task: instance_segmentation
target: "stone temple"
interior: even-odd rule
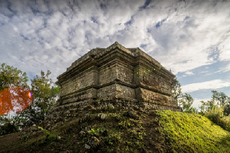
[[[175,81],[175,75],[167,70],[157,61],[138,48],[126,48],[116,42],[107,48],[97,48],[93,49],[77,60],[63,73],[57,77],[58,81],[56,82],[60,87],[60,95],[59,99],[51,110],[51,112],[61,112],[74,109],[75,110],[81,109],[93,103],[102,103],[106,104],[111,103],[115,106],[124,105],[138,105],[146,109],[156,109],[178,111],[182,111],[181,107],[178,106],[177,102],[172,95],[172,86]]]

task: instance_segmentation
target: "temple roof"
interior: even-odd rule
[[[136,48],[126,48],[120,44],[116,41],[116,42],[109,46],[110,47],[104,48],[96,48],[92,49],[87,53],[81,57],[71,64],[71,66],[67,68],[67,71],[61,74],[58,78],[62,75],[63,75],[68,72],[81,63],[88,59],[94,57],[92,58],[97,58],[102,56],[110,51],[116,49],[114,48],[118,48],[123,51],[135,57],[140,56],[146,57],[145,58],[159,67],[163,67],[159,62],[147,54],[138,47]],[[169,72],[168,69],[167,71]],[[171,71],[170,73],[172,74]]]

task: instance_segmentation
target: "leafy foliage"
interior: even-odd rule
[[[178,100],[181,96],[182,97],[181,85],[177,79],[173,82],[172,87],[172,94],[174,98],[174,99]]]
[[[223,92],[219,92],[214,90],[212,90],[212,99],[207,101],[208,102],[201,101],[202,104],[200,108],[201,109],[200,114],[205,116],[211,120],[211,121],[220,126],[224,129],[230,131],[230,116],[226,116],[230,114],[230,109],[229,105],[230,97],[226,96]]]
[[[218,92],[215,90],[210,91],[213,93],[212,98],[213,101],[217,103],[217,105],[221,106],[225,106],[225,105],[230,103],[230,97],[229,97],[224,93],[222,92]]]
[[[26,72],[22,72],[22,71],[17,69],[12,66],[7,65],[6,63],[2,63],[1,65],[0,63],[0,92],[7,88],[13,87],[16,86],[20,86],[24,88],[29,90],[29,86],[27,85],[28,79]],[[7,118],[7,116],[5,115],[1,115],[0,118],[0,124],[4,126],[1,126],[0,129],[0,134],[6,134],[18,131],[18,127],[16,125],[14,121],[13,124],[11,124],[9,123],[13,120]],[[12,105],[10,105],[6,103],[1,103],[1,109],[10,110],[11,110]]]
[[[41,128],[43,127],[38,126],[38,128],[42,130],[45,134],[50,135],[50,132],[45,129]]]
[[[226,104],[228,105],[225,105],[224,109],[224,113],[227,117],[228,116],[230,115],[230,104]]]
[[[59,87],[53,83],[51,79],[48,78],[51,73],[48,69],[46,75],[42,70],[41,73],[41,77],[36,76],[35,78],[31,80],[31,84],[32,88],[31,90],[33,94],[33,103],[25,110],[21,112],[20,112],[10,120],[5,116],[0,116],[0,120],[2,125],[5,125],[0,127],[0,133],[5,134],[6,134],[18,131],[18,126],[20,125],[22,127],[27,127],[37,123],[43,120],[47,113],[55,102],[57,97],[58,97],[59,91]],[[29,86],[27,85],[28,77],[27,78],[25,71],[24,73],[16,68],[15,68],[4,63],[2,65],[1,63],[0,74],[0,91],[10,87],[19,86],[24,88],[30,90]],[[10,124],[11,121],[13,121],[13,124]],[[0,106],[3,107],[8,107],[6,106]],[[8,129],[10,130],[6,130],[6,128]]]
[[[13,122],[13,121],[5,123],[2,127],[1,125],[0,131],[0,135],[10,134],[11,133],[18,132],[19,130],[18,126],[16,126]]]
[[[224,111],[224,107],[223,106],[221,107],[214,106],[210,111],[206,112],[204,116],[205,116],[211,120],[211,121],[220,126],[224,129],[230,131],[230,117],[228,116],[224,116],[223,111]]]
[[[182,108],[184,112],[193,113],[198,113],[198,110],[196,108],[192,107],[192,105],[194,101],[191,95],[189,94],[186,93],[182,94],[181,98],[179,100],[179,104]]]
[[[30,89],[29,88],[28,84],[27,86],[28,78],[26,75],[26,72],[22,73],[22,71],[20,70],[18,70],[12,66],[7,65],[4,63],[2,63],[0,69],[0,92],[7,88],[9,88],[15,86],[20,86],[26,89]],[[1,109],[8,110],[12,110],[12,106],[13,107],[11,103],[2,103],[4,102],[0,103]],[[0,94],[0,100],[1,102],[1,97],[4,96]],[[2,116],[0,119],[1,120],[2,120]]]
[[[224,109],[224,115],[229,115],[230,113],[230,97],[226,96],[223,92],[219,92],[215,90],[210,91],[212,92],[212,99],[207,101],[208,102],[201,101],[202,105],[200,106],[201,112],[200,110],[200,114],[204,115],[204,114],[213,110],[213,109],[220,108],[220,107]]]
[[[182,93],[181,85],[178,80],[175,80],[174,84],[173,82],[172,94],[175,100],[177,100],[177,101],[182,108],[184,112],[194,113],[198,113],[198,110],[196,108],[192,107],[193,101],[194,101],[190,94],[184,93]]]
[[[223,115],[223,107],[220,107],[214,106],[210,111],[206,112],[204,116],[205,116],[215,123],[218,124],[219,124],[220,120],[221,117],[222,119]]]
[[[51,78],[50,80],[48,77],[51,73],[48,69],[47,74],[45,74],[42,70],[41,73],[41,77],[38,77],[36,74],[36,78],[32,79],[31,82],[33,97],[34,98],[33,101],[32,105],[27,109],[24,111],[18,114],[18,122],[23,122],[24,124],[24,126],[30,126],[34,124],[36,124],[43,120],[47,113],[53,105],[54,104],[59,93],[59,87],[54,85]]]
[[[21,86],[25,88],[29,89],[29,86],[27,85],[28,79],[27,75],[26,77],[26,72],[22,73],[22,71],[21,70],[17,70],[17,68],[15,68],[12,66],[6,65],[4,62],[2,65],[1,63],[0,72],[0,91],[5,90],[3,89],[8,88],[14,86]]]

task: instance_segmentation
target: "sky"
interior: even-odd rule
[[[199,108],[201,99],[205,101],[210,100],[212,95],[211,90],[216,90],[230,96],[230,1],[224,0],[194,0],[170,0],[166,1],[162,0],[95,0],[91,1],[85,0],[16,0],[0,0],[0,63],[4,63],[17,68],[27,73],[29,79],[33,79],[36,75],[40,75],[41,70],[45,71],[50,70],[52,80],[57,82],[57,76],[61,75],[76,60],[95,47],[106,48],[116,41],[127,48],[133,48],[138,47],[146,53],[161,63],[166,69],[171,70],[182,86],[182,92],[190,94],[194,100],[193,107]]]

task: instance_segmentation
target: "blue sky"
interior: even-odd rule
[[[57,81],[56,77],[65,71],[73,62],[93,48],[99,47],[103,48],[107,47],[116,41],[128,48],[138,47],[158,61],[167,69],[171,69],[178,79],[182,86],[182,92],[191,94],[194,99],[193,106],[198,107],[200,100],[206,101],[211,99],[211,90],[216,90],[230,96],[230,1],[207,0],[203,1],[199,0],[195,1],[189,0],[170,0],[166,1],[162,0],[107,0],[96,0],[92,1],[82,0],[60,0],[0,0],[0,63],[6,63],[19,69],[28,74],[29,79],[33,79],[36,75],[40,75],[41,70],[46,72],[48,69],[52,72],[51,77],[53,81]]]

